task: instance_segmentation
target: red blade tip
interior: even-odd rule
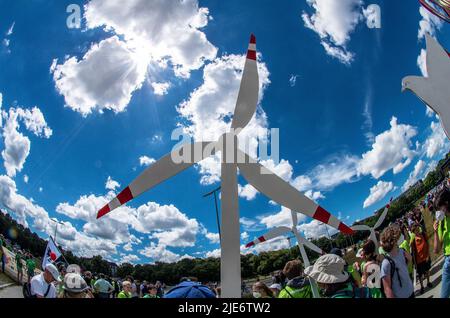
[[[253,33],[251,34],[250,43],[252,44],[256,44],[256,38],[254,34]]]
[[[98,219],[109,213],[110,211],[109,205],[105,205],[102,209],[98,211],[97,218]]]

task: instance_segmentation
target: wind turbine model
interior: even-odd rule
[[[240,236],[240,231],[238,197],[238,167],[243,177],[260,192],[279,204],[295,211],[300,211],[304,214],[327,224],[346,234],[354,233],[350,228],[317,204],[298,191],[292,186],[238,149],[238,143],[237,136],[242,129],[246,127],[256,112],[259,90],[259,79],[257,65],[256,38],[252,35],[250,41],[239,93],[230,132],[226,133],[215,142],[199,142],[192,144],[185,144],[164,157],[148,168],[115,198],[98,212],[98,219],[164,181],[174,176],[206,158],[220,151],[222,156],[221,165],[221,201],[222,205],[221,228],[221,279],[222,297],[227,298],[241,298]]]
[[[309,259],[305,250],[305,246],[314,251],[320,254],[323,254],[323,251],[318,247],[306,239],[302,237],[298,231],[297,227],[298,223],[297,213],[292,211],[291,210],[292,220],[292,228],[284,227],[278,227],[270,231],[264,235],[251,242],[246,245],[246,249],[256,245],[273,239],[279,237],[283,236],[291,232],[297,239],[297,243],[299,247],[304,267],[308,267],[311,265]],[[320,298],[316,282],[311,278],[309,278],[314,298]]]
[[[387,215],[388,211],[390,207],[390,202],[385,208],[376,223],[373,227],[370,227],[366,225],[361,225],[351,226],[352,230],[357,231],[370,231],[370,239],[374,242],[376,247],[376,251],[378,251],[378,246],[379,248],[378,242],[375,231],[381,226],[385,219]]]
[[[402,82],[402,91],[409,90],[416,94],[418,98],[431,108],[438,114],[444,130],[450,140],[450,87],[449,83],[450,77],[450,56],[442,46],[430,35],[426,34],[427,51],[426,62],[428,77],[409,76],[404,78]]]

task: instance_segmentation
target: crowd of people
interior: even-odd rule
[[[443,183],[428,195],[421,205],[393,222],[380,233],[376,233],[377,241],[365,240],[359,247],[345,250],[334,248],[328,253],[318,258],[312,266],[304,268],[300,260],[292,260],[286,263],[283,270],[273,273],[271,284],[256,280],[249,293],[243,282],[242,293],[254,298],[312,298],[315,283],[322,297],[331,298],[415,298],[414,290],[415,280],[419,281],[421,295],[428,288],[433,288],[430,278],[431,260],[429,238],[433,237],[434,254],[444,253],[442,276],[441,298],[450,298],[450,191],[447,183]],[[15,259],[17,270],[17,282],[23,282],[23,271],[27,271],[28,282],[24,283],[24,297],[29,298],[216,298],[221,297],[221,290],[217,283],[200,284],[195,277],[183,278],[178,285],[167,291],[165,284],[158,281],[154,283],[136,280],[129,276],[122,279],[112,278],[100,273],[93,273],[81,270],[77,265],[61,265],[47,264],[40,274],[35,275],[36,263],[32,255],[16,248]],[[430,212],[434,220],[433,233],[427,233],[424,217],[425,206]],[[5,271],[6,256],[1,248],[2,270]],[[0,247],[4,244],[5,238],[0,235]]]
[[[356,252],[356,261],[349,265],[345,259],[349,259],[349,252],[334,247],[329,254],[323,255],[311,266],[303,269],[301,262],[297,260],[288,262],[282,271],[275,273],[272,277],[272,283],[271,287],[259,281],[253,285],[253,298],[313,298],[310,279],[317,283],[322,297],[333,298],[415,298],[414,286],[415,278],[419,281],[421,295],[425,290],[424,284],[429,288],[434,287],[430,281],[430,274],[431,264],[429,238],[426,229],[423,214],[424,208],[427,204],[434,220],[433,229],[434,254],[438,254],[443,251],[444,258],[441,285],[441,298],[450,298],[450,191],[447,184],[441,184],[433,194],[427,197],[425,204],[411,211],[384,229],[381,234],[377,233],[377,243],[368,238]]]

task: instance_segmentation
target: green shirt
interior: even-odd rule
[[[26,264],[28,272],[34,272],[34,271],[36,267],[35,261],[32,259],[28,259],[26,262]]]
[[[312,291],[310,285],[297,289],[287,286],[279,293],[278,298],[312,298]]]
[[[16,263],[18,269],[22,269],[23,265],[22,262],[22,258],[20,254],[18,252],[15,257]]]
[[[450,217],[446,215],[444,220],[439,223],[438,230],[438,234],[439,238],[443,243],[444,255],[446,256],[450,256]]]
[[[118,294],[118,298],[131,298],[131,294],[127,292],[123,291],[122,291]]]
[[[160,298],[160,297],[156,295],[147,294],[142,298]]]

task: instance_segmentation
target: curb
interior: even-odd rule
[[[8,287],[15,285],[17,284],[14,283],[10,283],[6,284],[0,285],[0,290],[1,290]]]

